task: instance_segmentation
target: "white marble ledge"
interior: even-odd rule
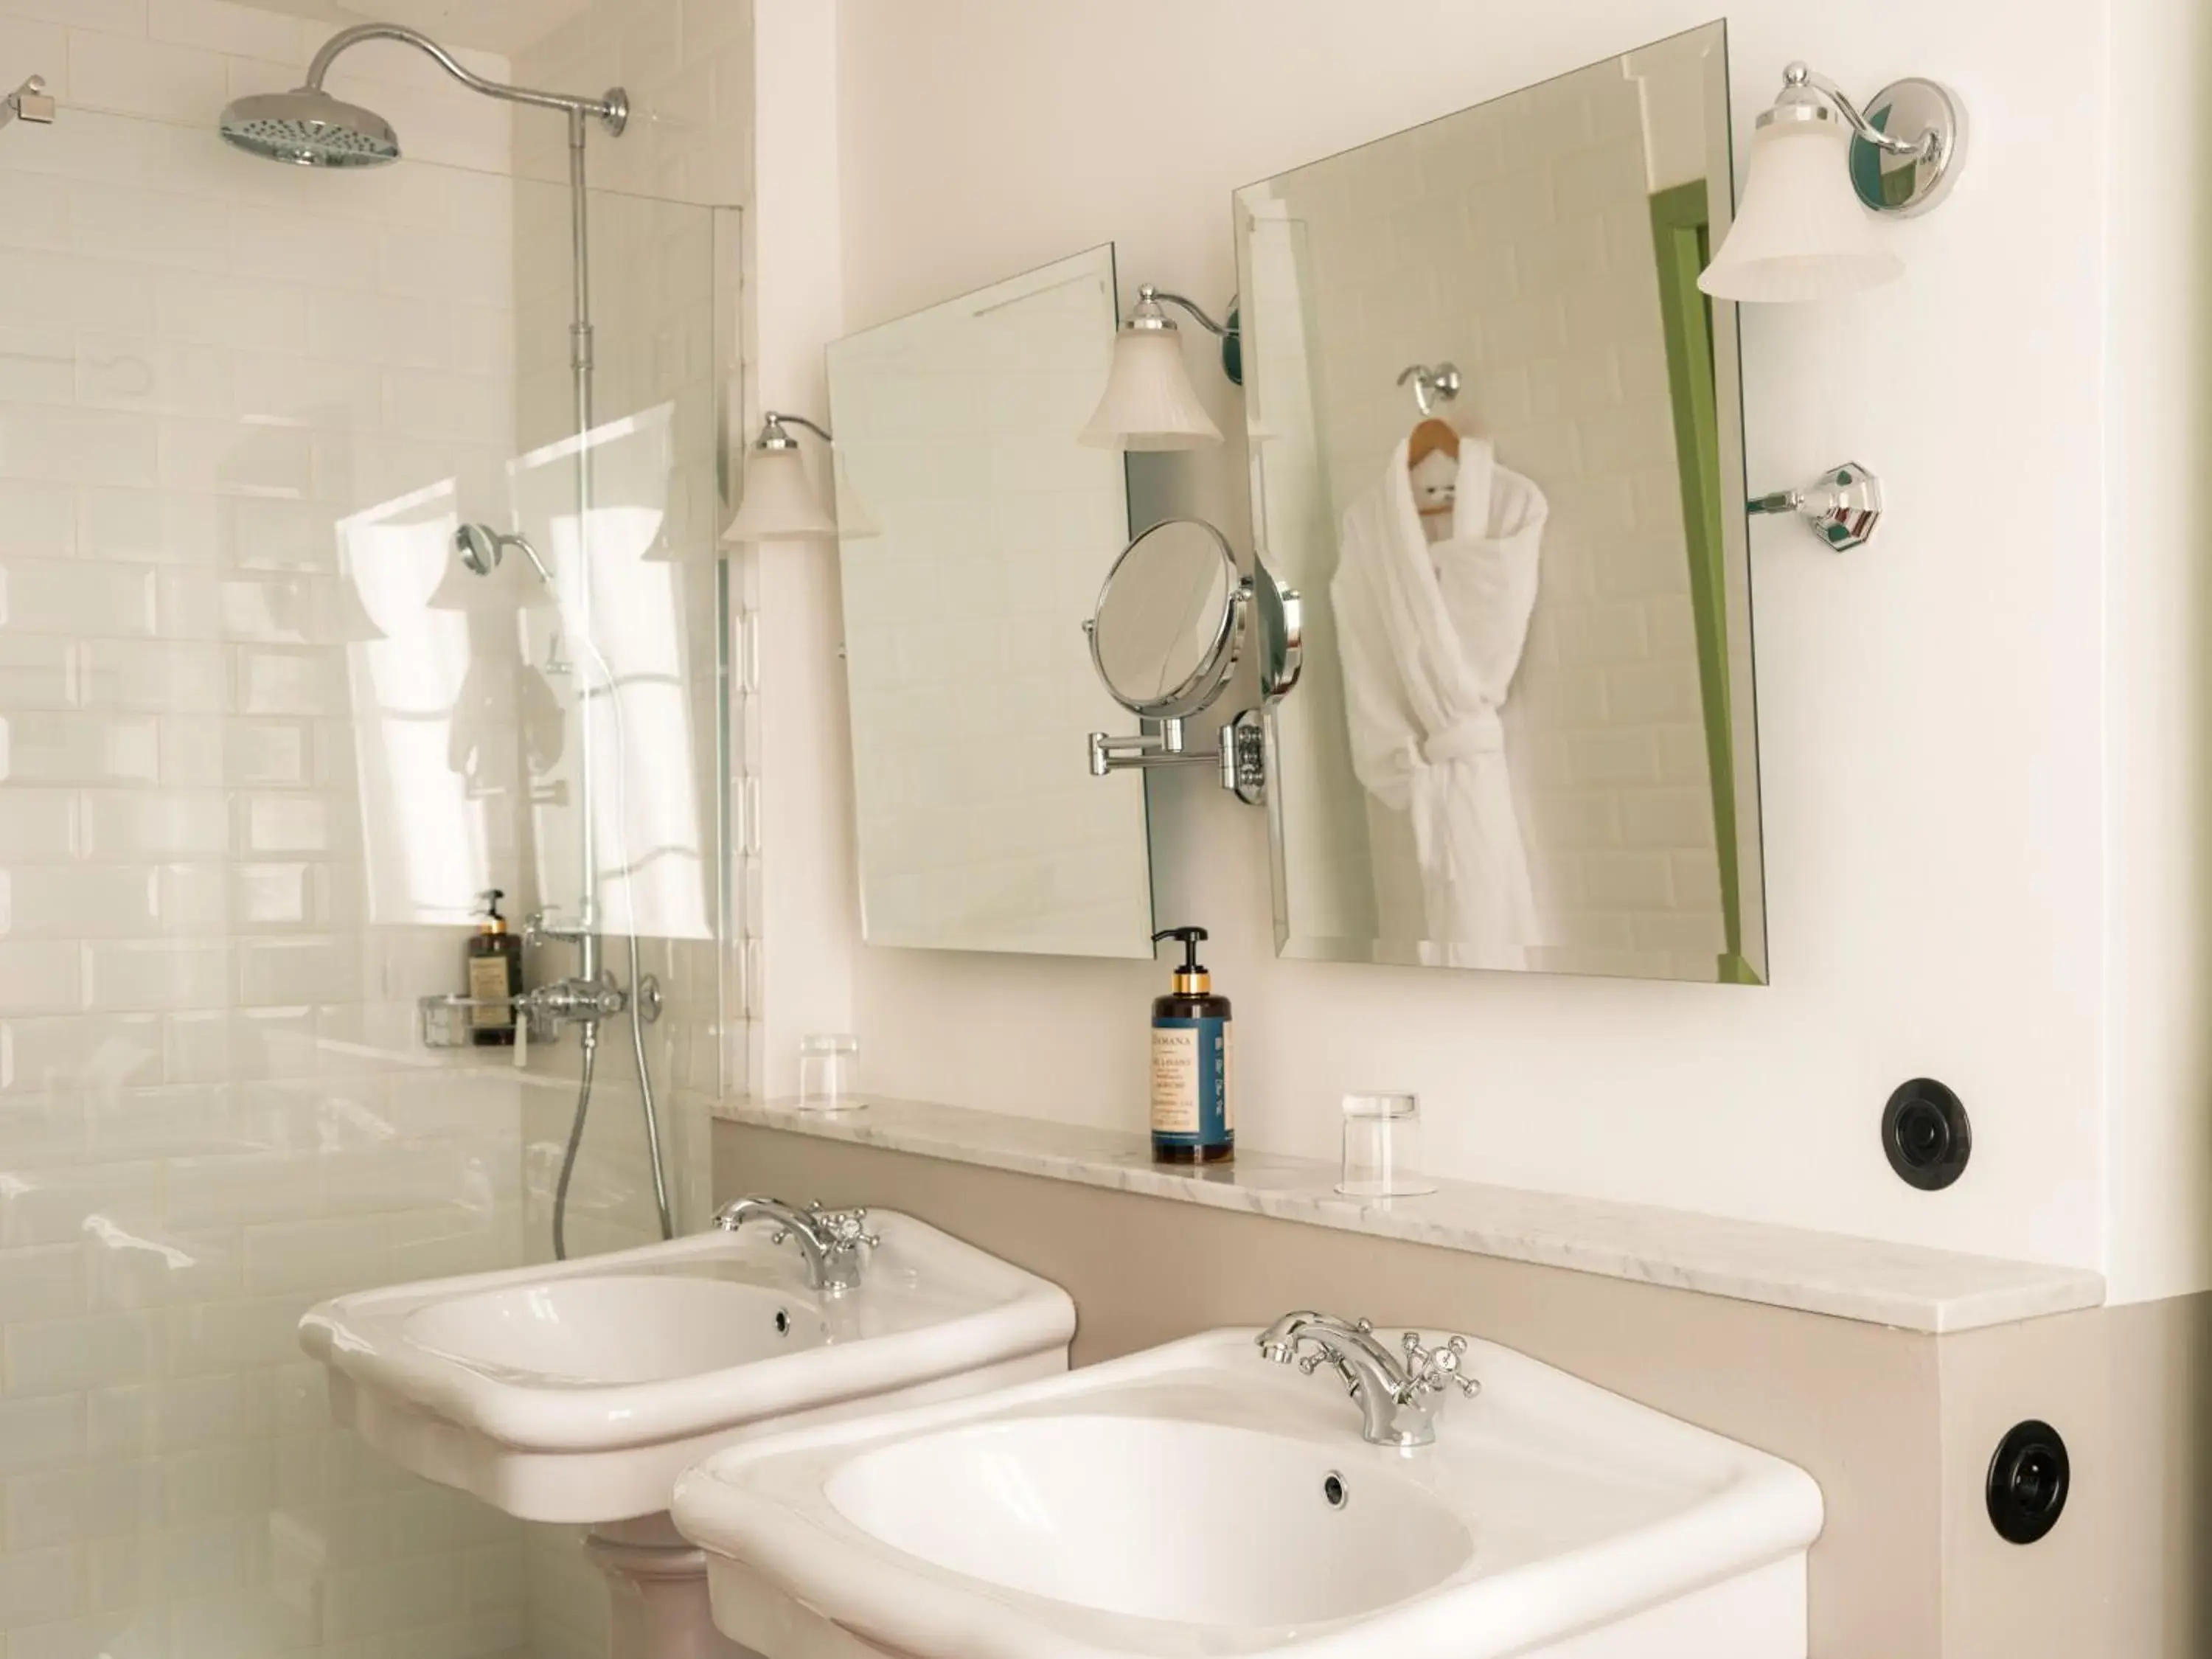
[[[1454,1181],[1422,1197],[1361,1202],[1335,1195],[1334,1164],[1241,1149],[1233,1165],[1202,1170],[1153,1164],[1146,1136],[912,1102],[878,1100],[858,1110],[802,1113],[786,1103],[726,1099],[714,1109],[725,1121],[1510,1260],[1599,1274],[1930,1334],[1954,1334],[2102,1304],[2106,1285],[2094,1273],[1652,1207]]]

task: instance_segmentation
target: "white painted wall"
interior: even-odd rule
[[[772,877],[763,884],[757,983],[750,1004],[760,1048],[756,1073],[770,1096],[796,1091],[798,1043],[805,1034],[854,1030],[853,968],[860,936],[849,744],[842,665],[835,654],[840,605],[836,558],[819,546],[782,543],[749,555],[747,576],[759,608],[757,673],[764,709],[758,758],[760,848]],[[839,35],[842,0],[754,0],[756,133],[753,234],[748,237],[745,437],[757,434],[763,409],[793,411],[828,423],[823,347],[845,331],[840,226]],[[803,444],[820,488],[829,480],[812,439]],[[1024,267],[995,267],[993,278]]]
[[[1240,1009],[1243,1132],[1254,1144],[1328,1153],[1340,1091],[1391,1084],[1426,1097],[1431,1164],[1496,1180],[2083,1264],[2105,1259],[2100,650],[2104,154],[2077,135],[2106,127],[2104,9],[1880,0],[1839,27],[1830,8],[1775,0],[1732,20],[1740,141],[1790,57],[1809,55],[1851,87],[1917,71],[1957,82],[1977,117],[1976,155],[1943,212],[1887,231],[1913,269],[1904,284],[1856,302],[1752,316],[1745,327],[1752,479],[1775,485],[1852,454],[1881,465],[1895,510],[1882,543],[1849,560],[1825,556],[1787,525],[1763,526],[1756,553],[1773,988],[1692,988],[1279,963],[1271,957],[1263,822],[1195,775],[1162,792],[1161,916],[1212,927],[1211,965]],[[1316,0],[1136,0],[1111,16],[1005,0],[929,7],[847,0],[841,54],[845,319],[861,327],[1094,240],[1116,238],[1127,281],[1160,280],[1218,301],[1231,285],[1227,194],[1235,186],[1707,19],[1709,4],[1649,0],[1547,9],[1397,0],[1346,12]],[[874,1087],[1103,1123],[1141,1121],[1146,1006],[1164,975],[1141,966],[858,951],[854,997]],[[1967,1181],[1941,1199],[1906,1190],[1882,1163],[1875,1127],[1889,1090],[1923,1072],[1951,1081],[1977,1115],[1978,1155]],[[1235,444],[1206,455],[1147,461],[1139,489],[1244,527],[1243,456]],[[828,610],[785,619],[832,649]],[[824,950],[851,954],[853,933],[823,916]],[[1225,422],[1232,394],[1211,376],[1200,381]]]
[[[2212,13],[2197,0],[2143,0],[2113,7],[2106,85],[2108,286],[2104,311],[2108,420],[2104,434],[2110,509],[2104,588],[2106,685],[2104,778],[2108,842],[2104,1097],[2107,1164],[2106,1268],[2116,1298],[2149,1298],[2212,1285],[2212,1082],[2208,992],[2212,990],[2212,857],[2205,844],[2209,757],[2212,757],[2212,540],[2198,483],[2212,431]]]

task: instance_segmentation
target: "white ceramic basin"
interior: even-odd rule
[[[1341,1385],[1266,1363],[1248,1331],[1219,1332],[1001,1394],[810,1429],[720,1452],[679,1481],[674,1513],[681,1530],[708,1550],[715,1617],[726,1634],[774,1659],[1094,1659],[1296,1651],[1301,1659],[1802,1659],[1806,1650],[1804,1555],[1823,1521],[1820,1492],[1802,1471],[1492,1345],[1472,1343],[1468,1362],[1484,1394],[1444,1408],[1436,1445],[1407,1453],[1367,1446]]]
[[[776,1314],[793,1316],[787,1290],[720,1279],[630,1272],[483,1290],[429,1304],[404,1316],[404,1334],[423,1347],[486,1369],[587,1385],[660,1382],[748,1364],[794,1351],[792,1336],[777,1331]],[[809,1307],[802,1316],[819,1323],[819,1311]]]
[[[903,1215],[878,1211],[870,1222],[878,1237],[858,1290],[828,1298],[808,1288],[801,1257],[763,1224],[578,1261],[368,1291],[320,1304],[301,1322],[302,1346],[330,1367],[332,1412],[380,1452],[416,1473],[469,1491],[523,1519],[602,1524],[665,1510],[677,1474],[706,1453],[770,1427],[813,1422],[885,1403],[911,1405],[1062,1371],[1074,1310],[1060,1289]]]

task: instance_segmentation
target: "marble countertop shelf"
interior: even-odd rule
[[[1231,1166],[1200,1169],[1153,1164],[1146,1135],[909,1102],[876,1099],[862,1109],[831,1113],[796,1110],[789,1103],[732,1099],[717,1103],[714,1115],[727,1121],[1549,1267],[1559,1267],[1931,1334],[1957,1333],[2102,1304],[2106,1285],[2096,1273],[1664,1209],[1446,1179],[1433,1194],[1380,1201],[1348,1200],[1334,1194],[1334,1164],[1243,1149]]]

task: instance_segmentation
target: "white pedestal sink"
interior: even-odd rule
[[[772,1659],[1107,1659],[1296,1652],[1300,1659],[1802,1659],[1806,1652],[1805,1553],[1823,1522],[1820,1492],[1802,1471],[1489,1344],[1471,1343],[1465,1362],[1483,1393],[1442,1410],[1434,1444],[1407,1451],[1368,1444],[1340,1384],[1265,1363],[1248,1331],[1219,1332],[994,1395],[815,1429],[719,1454],[678,1482],[674,1518],[707,1552],[720,1626]]]
[[[715,1633],[708,1613],[704,1557],[674,1532],[665,1514],[678,1474],[712,1451],[772,1430],[994,1389],[1063,1372],[1075,1315],[1065,1291],[910,1218],[878,1211],[861,1285],[836,1297],[811,1290],[802,1258],[763,1225],[571,1262],[372,1291],[321,1304],[301,1321],[301,1346],[329,1368],[332,1413],[382,1454],[416,1474],[470,1492],[521,1519],[589,1524],[592,1556],[611,1577],[618,1659],[699,1659],[744,1652]]]

